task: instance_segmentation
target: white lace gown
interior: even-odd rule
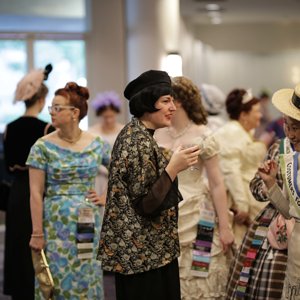
[[[199,144],[201,152],[197,166],[197,170],[188,169],[178,174],[179,188],[184,200],[179,205],[179,225],[178,223],[181,255],[179,259],[181,294],[182,300],[217,299],[225,299],[226,293],[225,293],[230,261],[230,260],[223,252],[219,237],[218,225],[215,229],[214,233],[212,251],[212,256],[209,268],[209,273],[208,278],[196,277],[191,273],[193,243],[195,242],[197,234],[197,225],[200,218],[201,208],[201,203],[208,202],[212,203],[211,196],[208,187],[203,165],[204,161],[218,154],[218,145],[208,129],[204,126],[193,125],[186,131],[184,135],[177,138],[173,138],[168,133],[168,129],[161,129],[156,131],[155,136],[160,146],[174,151],[180,144],[192,143]]]

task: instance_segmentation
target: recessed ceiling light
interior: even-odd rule
[[[211,23],[213,24],[217,24],[215,25],[220,24],[222,23],[222,19],[219,17],[213,17],[212,19],[211,17]]]
[[[221,13],[218,11],[210,11],[207,13],[210,17],[214,18],[215,17],[219,17],[220,18],[221,17]]]
[[[219,5],[214,3],[209,3],[211,4],[208,4],[204,7],[206,7],[206,10],[211,11],[216,11],[220,10],[220,6]]]

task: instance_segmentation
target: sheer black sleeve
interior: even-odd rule
[[[178,189],[178,182],[177,177],[173,182],[165,170],[158,179],[153,185],[147,194],[141,197],[135,201],[138,213],[145,216],[155,216],[159,214],[159,213],[172,207],[177,206],[179,201],[183,199]]]

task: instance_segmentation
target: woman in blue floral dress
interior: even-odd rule
[[[94,190],[94,183],[98,168],[102,164],[107,165],[109,160],[109,150],[99,138],[87,132],[82,132],[78,125],[80,120],[87,114],[87,101],[89,94],[87,89],[79,86],[75,83],[68,83],[65,88],[57,90],[49,111],[52,118],[52,123],[58,130],[38,140],[31,149],[27,162],[30,168],[31,209],[33,228],[30,244],[31,248],[36,251],[45,250],[46,255],[54,281],[54,294],[53,299],[103,299],[102,271],[100,267],[100,262],[95,259],[98,246],[101,223],[101,218],[99,206],[104,204],[105,196],[98,196]],[[37,282],[36,284],[35,299],[43,299]]]

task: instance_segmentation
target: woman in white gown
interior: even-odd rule
[[[255,200],[250,190],[249,185],[255,174],[260,163],[263,159],[266,153],[266,146],[263,142],[253,139],[253,132],[259,125],[262,114],[259,99],[255,98],[249,90],[241,89],[234,89],[228,95],[226,101],[226,109],[230,119],[226,124],[217,131],[214,135],[220,147],[220,166],[224,177],[225,183],[228,193],[228,200],[231,210],[235,212],[234,224],[233,226],[236,246],[240,246],[245,235],[249,225],[263,208],[266,206],[266,202],[260,202]]]
[[[181,292],[182,300],[211,299],[225,299],[225,287],[229,268],[228,249],[233,241],[233,236],[229,225],[226,195],[222,177],[218,165],[218,146],[206,124],[206,114],[201,103],[200,91],[192,81],[184,77],[174,77],[172,83],[176,112],[173,118],[171,127],[155,131],[155,137],[161,147],[174,151],[178,146],[187,147],[192,144],[200,145],[201,152],[197,165],[178,173],[179,189],[183,197],[183,201],[179,203],[179,235],[181,254],[179,260]],[[211,248],[196,248],[203,242],[203,227],[199,226],[203,218],[214,224],[214,233],[209,237],[212,241]],[[207,175],[208,183],[205,176],[204,171]],[[196,268],[201,265],[205,268]]]

